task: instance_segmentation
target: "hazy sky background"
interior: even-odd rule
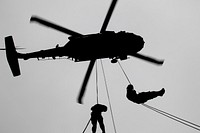
[[[166,94],[146,103],[193,122],[200,125],[200,110],[199,106],[200,96],[200,59],[200,42],[199,38],[200,32],[200,0],[119,0],[110,21],[107,30],[113,30],[117,32],[122,30],[133,32],[142,36],[146,42],[144,48],[141,53],[162,59],[166,59],[164,65],[160,67],[131,57],[130,59],[121,62],[130,79],[137,91],[160,90],[163,86],[166,90]],[[18,77],[13,77],[7,62],[5,52],[1,50],[0,55],[0,81],[1,85],[0,90],[0,133],[78,133],[82,132],[90,116],[90,107],[96,103],[95,82],[95,75],[93,70],[87,89],[83,105],[76,103],[76,99],[89,62],[75,63],[69,60],[39,61],[33,58],[27,61],[19,60],[22,75]],[[13,36],[16,45],[27,49],[19,51],[22,52],[28,52],[55,47],[58,43],[63,46],[68,42],[68,35],[41,26],[35,23],[30,24],[29,20],[32,15],[37,15],[52,21],[63,26],[84,34],[99,32],[107,11],[110,4],[111,0],[0,0],[0,34],[1,38],[0,47],[4,47],[4,37],[9,35]],[[120,133],[124,132],[129,133],[137,132],[138,133],[167,133],[171,132],[196,133],[197,130],[187,127],[152,111],[140,105],[134,104],[126,99],[126,87],[128,83],[118,64],[111,64],[109,59],[103,60],[107,79],[117,132]],[[102,73],[99,61],[99,75],[100,103],[108,105]],[[114,132],[112,124],[110,112],[104,113],[106,129],[108,133]],[[85,132],[87,133],[91,132],[91,124]]]

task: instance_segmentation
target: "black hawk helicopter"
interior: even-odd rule
[[[18,59],[22,59],[26,60],[32,58],[37,58],[37,59],[49,57],[56,59],[56,57],[67,57],[71,59],[75,62],[90,61],[89,65],[86,72],[81,88],[78,98],[78,103],[82,103],[82,98],[85,92],[87,84],[96,60],[98,59],[107,58],[111,59],[111,63],[116,63],[118,59],[123,60],[129,59],[126,56],[133,56],[138,58],[155,64],[162,65],[164,62],[164,60],[159,60],[137,53],[142,49],[144,45],[144,41],[142,37],[133,33],[130,33],[123,31],[116,33],[113,31],[106,31],[109,22],[112,14],[118,0],[112,0],[111,4],[99,33],[91,34],[84,35],[69,29],[63,27],[51,22],[41,18],[37,16],[32,16],[29,22],[36,22],[40,24],[70,35],[69,40],[65,45],[61,47],[57,45],[55,48],[48,49],[29,53],[21,53],[17,52],[14,43],[12,36],[5,37],[5,49],[0,49],[6,51],[7,60],[11,69],[13,76],[17,76],[21,75]]]

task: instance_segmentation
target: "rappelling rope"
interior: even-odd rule
[[[109,102],[109,106],[111,114],[112,121],[115,133],[117,133],[115,124],[114,117],[112,109],[111,102],[109,94],[108,87],[105,74],[103,64],[101,59],[100,62],[101,60],[101,65],[103,73],[104,80],[107,94],[108,102]]]
[[[96,60],[96,95],[97,105],[99,102],[99,97],[98,84],[98,65],[97,67],[98,63],[97,65],[98,60]]]
[[[86,130],[91,120],[92,119],[89,119],[82,133],[85,133]]]
[[[131,83],[127,75],[124,70],[119,61],[117,61],[120,67],[124,74],[126,78],[129,83],[130,85]]]
[[[200,131],[200,126],[196,124],[189,121],[183,119],[171,114],[161,110],[153,107],[146,104],[142,104],[143,106],[152,110],[162,115],[167,117],[180,123],[192,128],[197,130]]]

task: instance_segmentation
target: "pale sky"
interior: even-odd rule
[[[199,38],[200,32],[200,1],[196,0],[119,0],[110,21],[107,30],[112,30],[117,32],[122,30],[135,33],[142,36],[145,41],[145,46],[141,53],[161,59],[165,59],[163,66],[157,66],[137,59],[132,57],[121,63],[132,83],[138,92],[147,91],[159,90],[163,87],[167,90],[163,97],[159,97],[146,103],[152,106],[163,110],[195,123],[200,124],[200,110],[199,106],[200,96],[200,69],[200,42]],[[87,68],[88,62],[75,63],[69,60],[39,61],[36,59],[31,59],[27,61],[19,60],[22,75],[18,77],[13,77],[7,62],[5,52],[1,50],[0,55],[0,81],[1,85],[0,90],[0,133],[7,133],[75,133],[82,132],[90,117],[90,107],[96,103],[95,82],[95,70],[92,74],[87,89],[83,105],[77,104],[76,99]],[[111,1],[112,0],[0,0],[0,34],[1,38],[0,47],[4,47],[4,37],[12,34],[16,46],[24,47],[24,50],[19,50],[19,52],[28,52],[55,47],[56,44],[65,45],[68,41],[68,35],[56,31],[34,23],[30,25],[29,20],[32,15],[37,15],[70,29],[74,30],[83,34],[97,33],[100,29]],[[129,133],[137,132],[138,133],[167,133],[171,132],[194,133],[198,131],[178,123],[172,120],[154,112],[140,105],[134,104],[126,99],[126,87],[128,83],[118,64],[111,64],[109,59],[103,60],[116,127],[118,133],[124,132]],[[99,61],[99,79],[100,103],[108,105],[102,73]],[[107,133],[114,132],[109,109],[109,111],[103,114]],[[90,124],[85,133],[91,133],[91,125]],[[98,132],[101,132],[98,127]]]

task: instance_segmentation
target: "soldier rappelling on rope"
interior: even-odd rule
[[[106,112],[107,110],[107,106],[100,104],[95,104],[95,105],[91,107],[92,112],[91,113],[91,117],[92,129],[92,133],[95,133],[96,131],[97,126],[97,122],[98,122],[100,127],[102,131],[102,133],[105,133],[105,128],[102,115],[101,114],[102,112]]]
[[[165,92],[165,90],[163,87],[161,90],[157,91],[152,91],[137,93],[135,89],[134,91],[134,86],[131,84],[130,83],[127,87],[127,92],[126,97],[131,101],[135,103],[140,104],[147,102],[147,101],[157,97],[159,96],[163,96]]]

